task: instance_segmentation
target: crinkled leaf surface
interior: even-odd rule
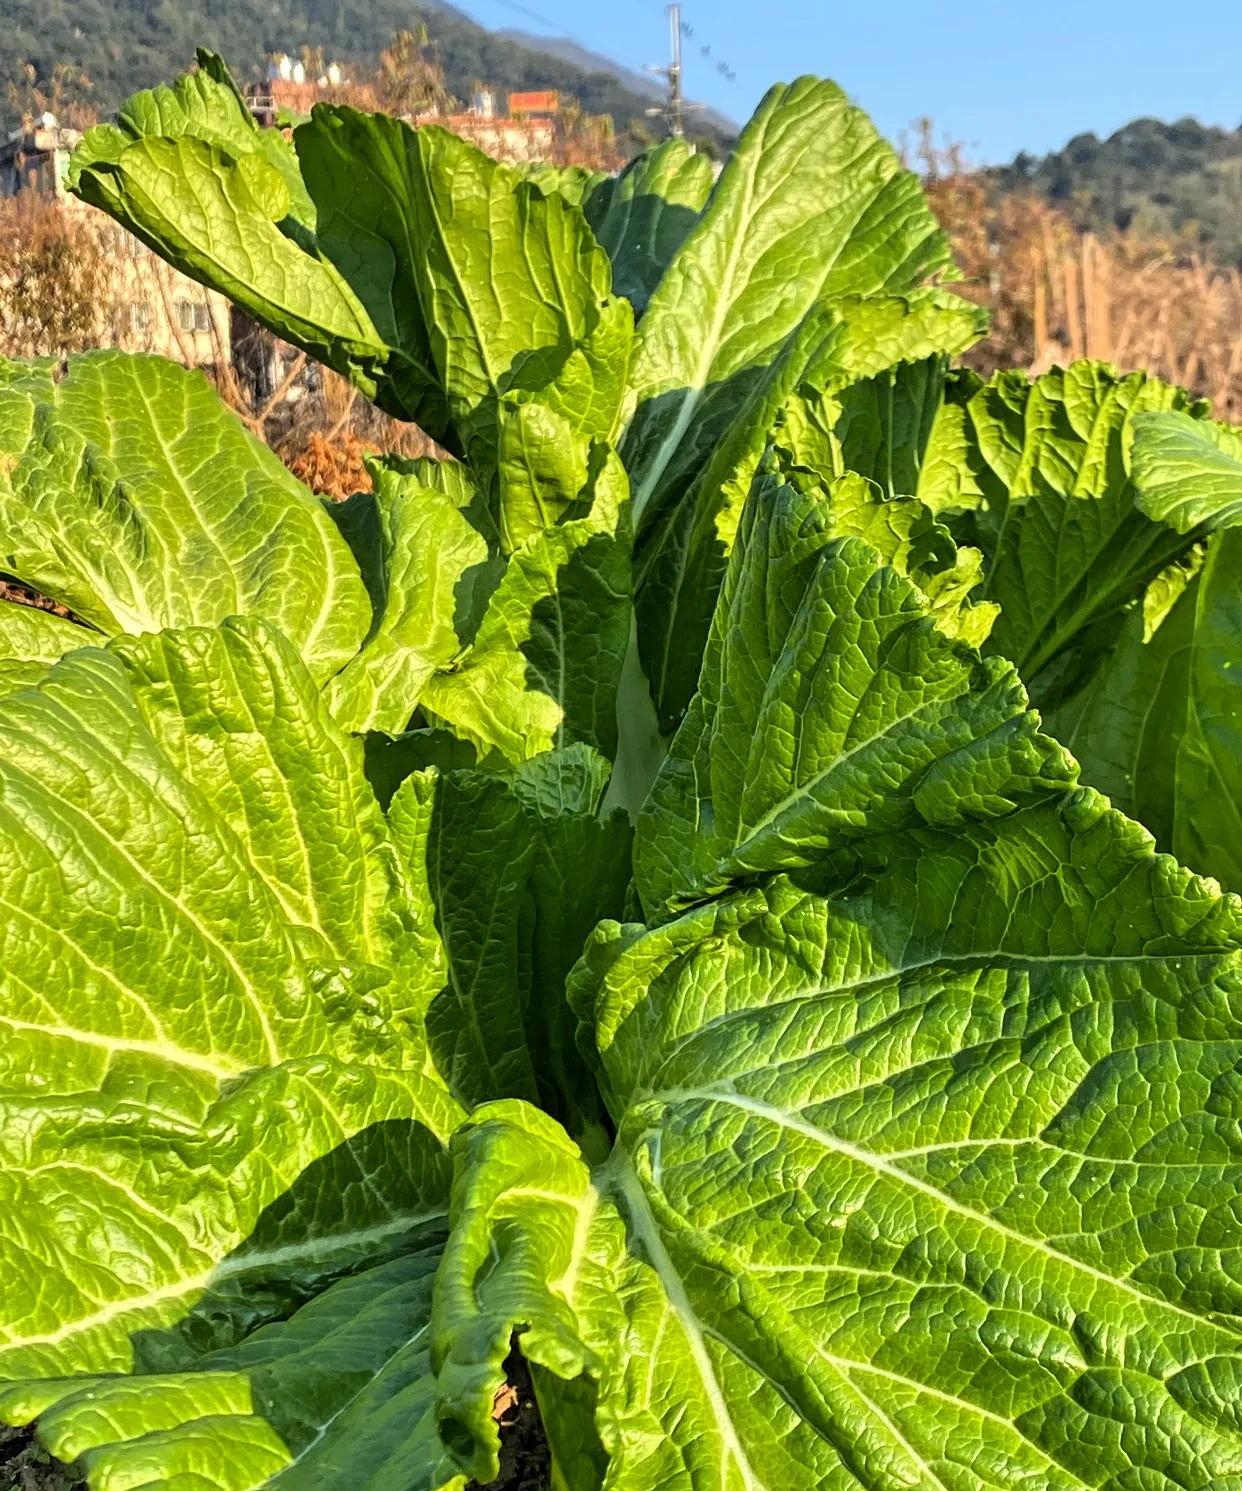
[[[491,1398],[513,1330],[532,1363],[561,1472],[610,1491],[901,1488],[1219,1491],[1242,1481],[1242,1304],[1236,1260],[1242,905],[1155,853],[1149,837],[1065,771],[1012,781],[1010,802],[959,818],[949,782],[972,783],[971,752],[997,728],[989,717],[961,719],[961,740],[933,744],[924,799],[949,811],[941,822],[891,821],[885,795],[866,824],[867,779],[855,783],[860,820],[829,841],[795,840],[755,881],[650,927],[602,924],[571,981],[583,1042],[593,1047],[617,1137],[610,1157],[590,1167],[546,1115],[514,1102],[480,1108],[457,1136],[452,1235],[438,1282],[433,1324],[440,1430],[482,1481],[496,1470]],[[704,669],[721,753],[667,794],[664,816],[683,815],[683,864],[731,810],[730,790],[767,777],[729,774],[729,709],[740,726],[750,692],[728,699],[729,676],[797,653],[803,585],[784,590],[809,549],[819,560],[819,587],[867,634],[872,596],[850,582],[864,552],[880,595],[894,580],[861,545],[796,534],[764,552],[773,523],[756,492],[720,604],[721,666]],[[883,698],[889,651],[823,647],[851,657],[850,698]],[[801,760],[836,771],[834,741],[811,719]],[[769,581],[739,625],[749,555]],[[1038,742],[1028,716],[1018,720],[1028,754]],[[766,653],[747,654],[746,637],[764,637]]]
[[[674,729],[696,687],[703,649],[728,557],[752,479],[775,430],[784,445],[797,444],[800,460],[808,440],[795,440],[795,432],[815,435],[816,448],[824,450],[823,474],[856,470],[879,481],[896,476],[871,446],[894,450],[900,441],[870,441],[862,431],[874,427],[876,413],[890,419],[900,398],[912,404],[933,400],[943,376],[942,353],[961,351],[977,339],[983,326],[977,308],[942,292],[919,292],[904,296],[844,297],[813,306],[769,364],[751,381],[725,429],[685,488],[670,491],[666,500],[647,507],[637,538],[638,608],[643,658],[664,730]],[[902,448],[916,452],[916,430],[901,432]],[[914,371],[926,359],[933,359],[927,373]]]
[[[0,604],[0,696],[39,680],[50,665],[66,653],[100,640],[99,634],[57,614],[25,604],[5,602]]]
[[[598,1042],[619,1137],[611,1160],[591,1174],[542,1116],[520,1108],[480,1109],[458,1149],[454,1237],[436,1310],[441,1415],[450,1440],[476,1435],[479,1477],[487,1466],[485,1410],[510,1328],[527,1323],[523,1348],[547,1369],[540,1391],[555,1397],[557,1375],[594,1382],[596,1433],[610,1456],[606,1487],[731,1488],[1120,1488],[1138,1485],[1217,1491],[1242,1478],[1242,1345],[1236,1263],[1239,917],[1237,907],[1153,853],[1143,832],[1082,792],[952,837],[926,829],[886,842],[825,883],[778,877],[658,928],[602,930],[578,985]]]
[[[200,375],[157,358],[107,351],[72,358],[62,373],[51,361],[0,364],[0,566],[108,635],[219,622],[233,614],[252,614],[277,627],[297,645],[315,677],[325,679],[354,654],[367,627],[367,596],[347,547],[316,497],[297,481],[269,449],[247,432]],[[74,639],[67,630],[57,629],[67,645]],[[44,622],[44,651],[52,636]]]
[[[114,124],[91,130],[75,158],[69,184],[83,197],[111,214],[184,272],[227,294],[260,322],[351,379],[390,413],[417,421],[460,453],[468,450],[488,482],[496,461],[496,400],[508,389],[544,386],[578,343],[590,338],[609,299],[610,266],[578,207],[558,192],[548,194],[467,142],[436,128],[413,129],[401,120],[320,105],[289,147],[277,134],[237,120],[242,102],[221,63],[212,64],[169,90],[135,96]]]
[[[642,318],[640,347],[632,379],[638,407],[625,448],[638,512],[685,487],[730,425],[754,378],[760,377],[815,304],[839,296],[905,292],[948,263],[948,248],[912,173],[906,172],[863,114],[834,84],[803,78],[771,89],[738,142],[705,211],[670,263]]]
[[[1145,514],[1186,534],[1206,529],[1242,524],[1242,434],[1230,426],[1176,412],[1143,414],[1135,420],[1134,480],[1138,493],[1138,505]]]
[[[1074,646],[1086,630],[1104,617],[1120,625],[1122,611],[1164,567],[1184,553],[1189,544],[1173,527],[1150,519],[1136,506],[1130,459],[1136,419],[1146,411],[1187,409],[1201,416],[1205,409],[1180,390],[1138,373],[1122,376],[1101,363],[1082,362],[1030,382],[1022,374],[1001,374],[979,390],[967,405],[974,450],[962,452],[968,467],[978,464],[982,501],[967,532],[986,554],[986,577],[981,596],[1001,606],[988,647],[1013,659],[1038,702],[1053,702],[1056,677],[1040,680],[1040,671]]]
[[[647,915],[718,892],[737,878],[811,864],[844,839],[927,823],[948,824],[1005,812],[1033,792],[1063,789],[1073,769],[1056,743],[1041,734],[1011,664],[989,661],[940,631],[923,595],[876,551],[874,524],[857,525],[858,509],[814,487],[795,485],[770,472],[755,484],[714,621],[697,693],[640,819],[636,853],[636,880]]]
[[[1190,561],[1167,572],[1150,588],[1142,606],[1134,606],[1114,644],[1101,650],[1088,681],[1051,714],[1050,725],[1081,759],[1085,777],[1146,824],[1161,845],[1200,872],[1215,875],[1229,888],[1242,887],[1242,823],[1237,806],[1242,799],[1242,739],[1239,735],[1242,574],[1242,468],[1236,436],[1228,428],[1170,413],[1143,415],[1136,422],[1133,475],[1141,510],[1191,536],[1218,528]]]
[[[294,215],[296,206],[284,174],[273,166],[257,140],[247,154],[211,142],[216,132],[137,135],[106,125],[89,132],[70,171],[70,186],[83,200],[104,211],[181,272],[222,293],[260,323],[344,375],[398,417],[420,417],[432,429],[443,423],[443,400],[427,392],[434,381],[418,341],[394,346],[341,269],[319,248],[309,228]],[[134,105],[130,113],[159,129],[158,115]],[[309,200],[304,186],[297,196]]]
[[[613,267],[613,289],[629,300],[638,314],[642,313],[672,259],[699,218],[714,185],[714,164],[708,156],[697,154],[683,140],[671,138],[635,157],[615,179],[607,178],[584,198],[582,204],[596,237],[609,256]]]
[[[544,481],[545,505],[508,556],[501,541],[502,514],[467,466],[449,462],[379,462],[374,467],[375,491],[328,510],[223,405],[201,376],[154,358],[105,351],[72,359],[60,378],[50,362],[0,367],[0,408],[7,417],[1,440],[11,459],[0,473],[0,520],[4,526],[3,567],[107,635],[222,621],[238,613],[273,623],[297,644],[343,727],[352,730],[402,731],[420,704],[480,749],[516,761],[579,740],[613,755],[616,737],[616,687],[630,630],[628,490],[618,459],[590,428],[616,419],[606,397],[575,436],[582,469],[570,501]],[[12,605],[0,613],[0,672],[9,687],[36,679],[45,662],[98,635],[73,623]]]
[[[113,123],[90,130],[81,150],[72,158],[67,183],[72,189],[93,162],[113,159],[126,145],[144,137],[196,138],[236,159],[253,154],[258,154],[279,173],[289,191],[291,216],[305,228],[314,229],[314,208],[302,184],[295,153],[282,130],[261,129],[219,55],[199,48],[194,71],[182,75],[173,86],[140,91],[123,104]]]
[[[400,322],[385,333],[397,348],[421,337],[447,406],[456,441],[485,476],[495,461],[495,400],[509,388],[541,387],[557,364],[594,331],[611,284],[607,257],[595,242],[579,209],[558,194],[545,196],[510,168],[491,159],[469,143],[439,128],[412,129],[397,119],[323,107],[296,134],[300,162],[318,209],[319,246],[340,264],[368,305],[381,301]]]
[[[52,1404],[39,1418],[40,1437],[60,1460],[77,1462],[92,1487],[158,1486],[163,1491],[397,1491],[430,1491],[462,1486],[462,1478],[436,1435],[429,1341],[431,1283],[441,1252],[438,1244],[414,1249],[337,1281],[285,1319],[260,1327],[231,1347],[221,1347],[195,1359],[193,1370],[138,1377],[111,1377],[48,1385]],[[22,1417],[33,1404],[28,1389],[0,1389],[0,1413]]]
[[[1211,537],[1205,564],[1198,547],[1213,528],[1232,530],[1242,510],[1242,449],[1233,430],[1205,419],[1206,407],[1166,384],[1090,362],[1028,381],[1018,374],[1003,374],[965,400],[943,404],[931,440],[938,468],[918,490],[985,553],[983,580],[975,594],[1001,607],[986,647],[1013,658],[1054,734],[1080,759],[1084,778],[1149,827],[1160,845],[1199,872],[1215,874],[1228,886],[1242,885],[1242,825],[1236,821],[1236,632],[1235,539],[1231,530]]]
[[[115,122],[90,129],[69,164],[69,189],[114,218],[182,272],[223,293],[261,323],[351,379],[396,416],[421,417],[434,434],[445,421],[444,402],[436,387],[418,302],[395,304],[388,298],[394,272],[389,248],[365,238],[343,255],[329,234],[324,246],[317,241],[318,211],[296,146],[291,148],[278,131],[258,128],[220,59],[200,52],[199,69],[170,88],[138,93],[124,105]]]
[[[3,1416],[18,1423],[44,1413],[52,1448],[83,1456],[95,1491],[147,1484],[258,1487],[306,1454],[317,1472],[288,1469],[277,1485],[382,1489],[384,1457],[401,1455],[427,1400],[424,1362],[427,1278],[444,1231],[448,1177],[443,1143],[461,1114],[431,1066],[421,1021],[444,978],[432,907],[410,882],[362,771],[361,746],[339,732],[292,647],[257,621],[236,621],[78,651],[56,665],[40,685],[10,697],[0,747],[0,852],[5,856],[0,1091],[5,1270],[0,1283],[0,1369]],[[374,1482],[353,1462],[338,1437],[373,1439]],[[399,1330],[360,1322],[395,1310],[404,1301]]]
[[[556,523],[583,514],[590,492],[593,466],[603,450],[615,445],[622,417],[634,340],[632,314],[626,302],[611,299],[602,304],[590,333],[572,349],[547,380],[533,378],[534,387],[507,389],[497,407],[495,496],[496,522],[502,548],[509,553],[530,537]],[[485,456],[482,475],[485,480],[489,464]]]

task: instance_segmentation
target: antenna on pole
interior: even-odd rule
[[[667,100],[663,105],[647,109],[647,114],[652,117],[661,117],[666,120],[671,136],[684,138],[686,114],[691,106],[686,103],[683,90],[682,35],[692,33],[681,19],[681,3],[669,3],[665,8],[669,24],[671,56],[668,67],[648,67],[647,71],[664,79],[667,85]]]
[[[682,28],[680,3],[670,3],[666,7],[670,28],[671,58],[668,73],[669,96],[667,110],[671,135],[679,138],[684,136],[684,123],[685,107],[682,83],[683,75],[681,42]]]

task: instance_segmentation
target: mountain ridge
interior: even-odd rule
[[[1120,230],[1154,240],[1169,240],[1206,251],[1223,264],[1242,265],[1242,130],[1206,125],[1189,116],[1170,123],[1140,116],[1103,138],[1092,132],[1078,133],[1061,149],[1039,157],[1023,151],[1007,165],[992,168],[986,173],[1000,190],[1033,192],[1064,211],[1079,227],[1099,233]]]
[[[93,86],[89,93],[69,100],[90,102],[103,116],[113,112],[132,92],[172,80],[190,64],[199,45],[220,52],[241,83],[260,78],[268,55],[277,51],[296,53],[303,46],[320,47],[326,56],[360,67],[372,65],[396,32],[424,22],[439,52],[450,92],[466,99],[480,81],[502,90],[554,89],[575,100],[587,114],[611,114],[620,133],[639,143],[659,132],[646,117],[653,96],[626,83],[626,68],[596,54],[583,54],[603,65],[595,72],[533,44],[548,39],[531,37],[529,45],[481,26],[447,0],[426,0],[413,8],[404,0],[267,0],[262,9],[249,0],[0,0],[0,32],[6,39],[0,58],[0,83],[11,97],[24,88],[22,69],[29,61],[44,85],[60,66],[87,75]],[[716,126],[704,120],[705,132],[722,141],[737,129],[724,119]],[[5,118],[12,124],[16,112],[10,103]]]

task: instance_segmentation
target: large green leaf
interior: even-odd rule
[[[0,1410],[11,1423],[44,1414],[52,1447],[83,1456],[95,1491],[145,1484],[255,1488],[305,1454],[308,1468],[276,1484],[357,1491],[368,1461],[352,1466],[337,1435],[374,1439],[375,1461],[399,1450],[418,1413],[397,1438],[388,1392],[425,1401],[426,1279],[445,1228],[448,1175],[443,1144],[461,1114],[431,1066],[422,1020],[445,978],[432,907],[408,878],[362,770],[361,746],[339,732],[292,647],[257,621],[238,621],[77,651],[7,703],[0,764],[4,905],[0,1013],[0,1173],[6,1245],[0,1288]],[[399,1330],[350,1322],[407,1308]]]
[[[844,839],[928,823],[950,824],[1007,811],[1035,791],[1061,790],[1072,770],[1056,743],[1041,734],[1011,665],[979,656],[942,632],[922,593],[895,568],[891,526],[877,532],[889,503],[848,504],[849,491],[828,493],[765,473],[752,492],[706,650],[698,691],[639,821],[636,878],[649,917],[668,906],[714,894],[736,879],[812,863]]]
[[[316,678],[326,679],[355,653],[367,626],[367,596],[347,547],[317,499],[224,406],[202,376],[157,358],[106,351],[72,358],[63,372],[51,360],[0,365],[0,568],[65,605],[84,621],[108,635],[218,622],[233,614],[252,614],[274,625],[296,644]],[[42,623],[45,652],[51,642],[50,623]],[[54,628],[67,646],[74,638],[66,628]]]
[[[977,392],[968,404],[971,448],[962,450],[962,460],[979,482],[983,498],[967,531],[986,553],[986,576],[981,595],[1002,607],[988,646],[1013,660],[1039,703],[1056,701],[1061,675],[1040,676],[1046,666],[1071,655],[1085,633],[1103,619],[1120,627],[1123,610],[1163,568],[1186,551],[1189,541],[1171,526],[1145,516],[1136,505],[1130,460],[1136,420],[1146,411],[1190,409],[1200,417],[1206,408],[1175,388],[1138,373],[1121,376],[1105,365],[1083,361],[1030,382],[1022,374],[1000,374]]]
[[[433,1330],[441,1433],[483,1481],[496,1472],[492,1398],[513,1332],[532,1364],[562,1483],[628,1491],[754,1491],[758,1488],[1105,1491],[1150,1485],[1173,1491],[1217,1491],[1242,1484],[1242,1312],[1234,1215],[1242,1168],[1236,1097],[1242,1046],[1242,909],[1153,849],[1149,836],[1072,779],[1057,751],[1017,715],[1016,756],[1054,769],[1011,773],[1005,796],[973,812],[972,796],[1007,758],[986,700],[1001,670],[983,667],[953,733],[921,732],[855,778],[830,829],[789,834],[752,871],[757,881],[651,927],[602,924],[570,982],[584,1046],[593,1048],[616,1137],[610,1156],[591,1165],[547,1116],[516,1102],[481,1107],[457,1134],[452,1233],[437,1285]],[[857,541],[825,540],[791,497],[783,536],[778,502],[758,488],[739,537],[696,717],[718,747],[662,778],[661,826],[678,838],[683,868],[733,843],[737,793],[772,776],[841,772],[833,721],[808,708],[768,735],[753,700],[778,700],[809,665],[799,654],[802,628],[818,639],[821,668],[846,655],[852,672],[825,700],[882,709],[896,686],[916,690],[936,674],[919,652],[872,642],[886,593],[961,667],[972,655],[936,632],[928,603]],[[864,639],[842,647],[813,613],[826,597]],[[912,768],[928,814],[905,813],[903,772]]]
[[[385,300],[394,274],[388,245],[362,242],[338,264],[316,238],[318,207],[305,180],[298,154],[277,131],[258,128],[221,60],[200,52],[198,70],[180,79],[174,88],[137,93],[124,105],[115,122],[90,129],[72,158],[66,182],[71,191],[106,212],[182,272],[227,295],[255,319],[352,380],[396,416],[420,417],[434,433],[444,424],[444,400],[437,390],[418,302]]]
[[[461,463],[394,460],[373,465],[374,491],[327,510],[224,406],[202,377],[158,359],[101,351],[72,359],[62,376],[51,362],[0,364],[1,447],[10,457],[0,470],[0,568],[65,605],[88,626],[15,605],[0,609],[0,679],[6,689],[32,680],[58,655],[99,638],[253,616],[272,624],[297,644],[342,725],[350,730],[402,731],[420,706],[480,749],[515,761],[580,740],[612,756],[616,747],[616,690],[630,628],[628,487],[617,457],[588,427],[613,420],[606,396],[567,450],[572,488],[564,492],[537,470],[541,505],[508,553],[502,536],[506,511]],[[502,476],[499,496],[513,497],[513,485]]]
[[[831,83],[804,78],[771,89],[739,141],[702,217],[676,253],[645,311],[632,383],[639,405],[625,446],[639,516],[651,501],[660,504],[687,486],[731,424],[752,383],[763,374],[815,304],[840,296],[906,292],[949,263],[948,247],[917,184],[863,114]]]
[[[422,771],[412,776],[394,795],[389,817],[415,882],[425,884],[436,913],[447,964],[446,987],[429,1012],[429,1032],[437,1065],[464,1103],[502,1096],[523,1097],[560,1116],[579,1134],[602,1119],[590,1074],[576,1053],[574,1020],[565,997],[565,978],[598,920],[622,914],[629,877],[630,826],[622,813],[600,818],[598,810],[609,775],[608,762],[581,746],[535,758],[510,776],[472,770]]]
[[[557,194],[546,196],[463,139],[436,128],[412,129],[398,119],[322,107],[296,134],[299,160],[318,211],[318,241],[323,252],[344,268],[359,296],[403,320],[383,330],[396,348],[422,340],[447,404],[457,443],[487,477],[495,460],[496,401],[506,390],[541,388],[574,348],[595,332],[611,286],[608,259],[595,242],[580,210]],[[600,435],[614,435],[620,392]]]
[[[169,1491],[260,1491],[449,1491],[465,1481],[436,1436],[429,1336],[431,1283],[441,1250],[437,1244],[410,1250],[331,1285],[287,1318],[259,1328],[235,1344],[205,1353],[185,1372],[91,1379],[36,1388],[0,1388],[0,1415],[21,1419],[51,1400],[38,1422],[41,1439],[59,1459],[76,1462],[99,1491],[139,1485]]]
[[[716,599],[750,483],[775,429],[783,423],[782,443],[796,448],[798,459],[806,461],[805,441],[796,441],[794,428],[815,434],[833,475],[852,469],[885,483],[887,490],[912,491],[892,464],[892,451],[903,450],[908,464],[916,461],[926,417],[911,417],[908,428],[876,431],[879,420],[891,421],[898,404],[934,403],[944,377],[943,353],[962,351],[980,336],[984,319],[975,307],[942,292],[919,292],[903,296],[846,297],[814,305],[734,408],[727,430],[708,432],[717,441],[685,488],[648,507],[637,539],[638,607],[642,653],[663,729],[676,727],[693,693]]]
[[[589,1435],[590,1398],[572,1388],[563,1402],[555,1376],[590,1379],[610,1491],[644,1488],[1000,1488],[1224,1490],[1242,1481],[1242,1338],[1234,1208],[1242,1171],[1236,1120],[1240,919],[1235,905],[1152,853],[1145,834],[1084,792],[954,837],[925,830],[894,839],[821,881],[778,878],[654,930],[602,929],[578,985],[600,1049],[619,1140],[610,1161],[591,1173],[541,1114],[505,1105],[480,1110],[459,1142],[452,1240],[436,1309],[441,1419],[451,1443],[475,1442],[480,1480],[495,1466],[486,1411],[511,1328],[543,1372],[539,1390],[574,1427],[567,1459]]]
[[[631,302],[637,314],[641,314],[672,259],[695,224],[707,202],[715,180],[715,166],[710,157],[696,153],[682,140],[671,138],[636,157],[615,179],[608,178],[585,197],[582,205],[599,242],[613,263],[613,288]]]
[[[1114,644],[1101,651],[1088,681],[1051,714],[1050,725],[1080,757],[1085,778],[1142,821],[1163,847],[1200,872],[1215,875],[1230,889],[1242,889],[1242,737],[1239,728],[1242,683],[1237,682],[1242,632],[1242,450],[1233,430],[1175,413],[1141,415],[1136,422],[1133,465],[1138,505],[1148,515],[1192,536],[1216,527],[1204,550],[1162,576],[1128,617]]]
[[[1229,426],[1175,412],[1140,415],[1135,422],[1134,479],[1138,494],[1138,505],[1145,514],[1186,534],[1242,523],[1242,433]]]
[[[91,163],[113,159],[128,144],[145,137],[198,139],[236,159],[253,154],[261,155],[280,175],[289,191],[291,217],[303,227],[314,230],[314,208],[302,184],[295,153],[282,130],[261,129],[220,57],[201,47],[197,52],[195,70],[180,77],[172,87],[161,86],[134,94],[118,111],[115,122],[92,129],[70,162],[67,183],[73,189]]]
[[[511,390],[543,390],[582,343],[630,311],[609,298],[610,266],[578,207],[558,192],[548,194],[467,142],[438,128],[414,129],[399,119],[322,106],[297,130],[292,151],[276,133],[255,128],[219,59],[203,57],[199,72],[170,89],[135,96],[113,124],[92,130],[77,153],[69,177],[72,189],[122,222],[180,270],[225,293],[260,322],[353,380],[389,412],[413,420],[476,462],[487,485],[497,463],[497,400]],[[628,351],[616,368],[616,400],[600,436],[615,438]]]

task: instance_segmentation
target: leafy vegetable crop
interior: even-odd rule
[[[1242,444],[1179,391],[1093,365],[982,386],[949,364],[981,331],[978,312],[943,288],[948,252],[915,181],[834,85],[807,79],[771,91],[718,182],[675,141],[611,179],[500,166],[441,132],[324,107],[288,141],[257,130],[217,58],[171,89],[138,96],[74,158],[74,186],[171,259],[440,438],[461,460],[374,463],[374,491],[325,508],[234,422],[196,374],[114,352],[0,370],[0,565],[69,613],[0,606],[2,928],[0,1419],[26,1425],[99,1491],[445,1491],[498,1474],[495,1404],[514,1340],[530,1365],[560,1491],[1082,1491],[1225,1491],[1241,1487],[1242,904],[1155,847],[1238,885],[1235,525],[1242,510]]]

